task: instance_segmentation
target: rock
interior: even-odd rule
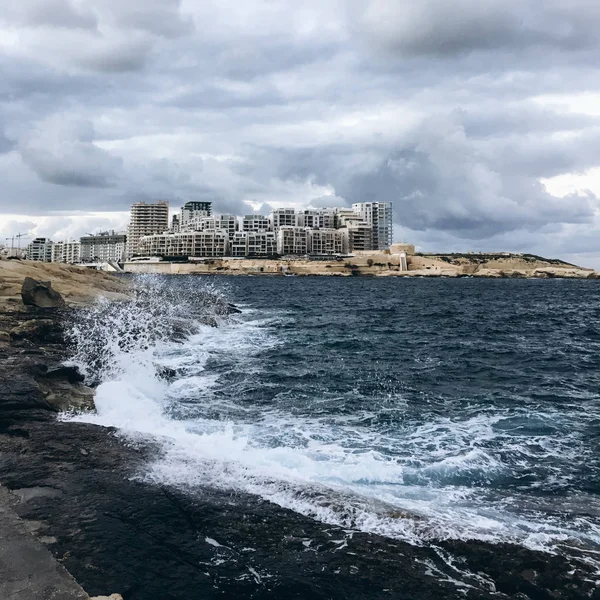
[[[71,383],[68,375],[50,377],[44,375],[36,379],[39,388],[42,392],[46,401],[57,411],[91,411],[95,410],[94,397],[95,393],[93,389],[80,383]]]
[[[67,379],[69,383],[74,384],[83,382],[85,378],[83,374],[81,374],[77,366],[61,366],[59,367],[48,371],[44,374],[44,378],[53,379]]]
[[[227,314],[241,314],[242,312],[239,308],[234,305],[230,303],[228,303],[227,308]]]
[[[119,594],[112,594],[109,596],[95,596],[90,598],[90,600],[123,600],[122,596]]]
[[[26,340],[31,341],[49,343],[61,343],[62,339],[62,335],[60,329],[54,321],[50,319],[31,319],[21,323],[15,327],[11,329],[9,333],[11,340],[16,341]]]
[[[35,306],[41,308],[61,308],[65,306],[65,302],[60,293],[53,289],[50,281],[46,282],[38,281],[30,277],[26,277],[21,288],[21,296],[24,304],[30,306]]]

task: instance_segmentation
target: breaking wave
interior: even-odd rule
[[[291,307],[256,308],[256,304],[241,305],[241,314],[230,314],[230,290],[198,278],[137,277],[130,302],[101,301],[78,314],[70,329],[73,360],[96,387],[97,414],[69,415],[64,418],[118,427],[124,436],[152,436],[162,443],[162,452],[143,472],[144,479],[193,492],[204,485],[246,492],[324,522],[422,544],[441,539],[475,539],[492,542],[511,541],[533,549],[561,552],[570,547],[580,559],[589,561],[600,546],[600,505],[597,494],[581,485],[573,485],[590,450],[582,430],[593,419],[600,424],[600,411],[581,410],[579,404],[543,407],[528,401],[479,405],[450,398],[438,403],[432,399],[419,403],[411,390],[375,384],[367,390],[357,374],[361,364],[357,349],[355,365],[337,362],[333,354],[325,354],[310,367],[295,354],[300,346],[319,357],[320,348],[333,353],[331,339],[316,340],[314,326],[324,313],[314,312],[314,321],[298,319]],[[439,360],[415,357],[414,368],[421,378],[438,367]],[[363,342],[333,339],[350,353]]]

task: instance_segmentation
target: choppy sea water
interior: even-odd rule
[[[96,401],[98,414],[70,417],[120,428],[127,436],[151,435],[162,441],[163,454],[141,474],[145,479],[189,491],[208,486],[248,492],[324,522],[383,535],[421,545],[451,538],[515,543],[600,565],[600,283],[593,281],[533,280],[204,277],[143,277],[136,280],[139,293],[133,303],[101,303],[80,315],[71,332],[75,361],[98,386]],[[225,302],[234,302],[243,312],[227,317],[221,310]]]

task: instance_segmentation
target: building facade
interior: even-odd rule
[[[280,208],[273,211],[270,216],[271,228],[277,232],[282,227],[297,227],[297,217],[296,210],[292,208]]]
[[[229,255],[230,248],[228,233],[223,230],[211,229],[213,230],[196,231],[173,233],[169,232],[145,236],[140,239],[139,245],[140,255],[149,256],[190,258],[191,257],[223,257]]]
[[[268,231],[271,229],[270,224],[268,217],[261,215],[244,215],[242,225],[242,230],[246,232],[252,231],[257,232],[264,231]]]
[[[347,227],[348,247],[349,252],[360,251],[371,251],[376,249],[373,246],[373,231],[372,226],[366,223],[358,221],[349,223]]]
[[[47,238],[36,238],[28,244],[25,253],[26,259],[35,261],[48,262],[52,262],[52,252],[53,242]]]
[[[73,264],[81,262],[81,242],[70,240],[68,241],[61,241],[53,243],[51,251],[52,256],[51,260],[54,262]]]
[[[309,251],[309,237],[308,230],[305,228],[288,226],[280,226],[277,232],[277,252],[281,255],[306,255]]]
[[[336,227],[335,222],[335,209],[321,208],[323,209],[309,209],[301,211],[297,214],[297,225],[300,227],[332,229]]]
[[[80,238],[81,250],[81,262],[107,262],[111,261],[120,262],[124,261],[127,241],[127,235],[123,232],[115,232],[114,230],[86,236]]]
[[[129,258],[140,253],[139,243],[142,237],[150,235],[164,232],[168,230],[168,220],[169,206],[167,201],[159,201],[156,203],[150,204],[143,202],[134,203],[131,208],[129,228],[127,234],[127,242],[126,257]]]
[[[349,249],[348,238],[348,231],[345,229],[336,229],[329,228],[325,229],[308,229],[308,245],[309,253],[315,255],[338,255],[347,254]]]
[[[353,211],[360,217],[361,221],[366,223],[372,227],[372,248],[369,250],[385,250],[392,244],[393,236],[392,203],[388,202],[366,202],[352,204]]]

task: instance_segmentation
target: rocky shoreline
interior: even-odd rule
[[[160,451],[151,440],[123,438],[115,429],[57,419],[58,411],[81,400],[79,408],[90,407],[89,395],[75,371],[60,368],[68,353],[63,329],[71,308],[42,309],[11,302],[0,306],[0,483],[17,497],[14,508],[27,527],[90,595],[117,592],[126,600],[180,600],[192,598],[345,598],[412,598],[416,600],[465,598],[515,598],[537,600],[600,598],[593,568],[582,562],[571,564],[566,559],[508,544],[493,545],[482,542],[444,541],[422,547],[324,524],[249,495],[206,488],[182,491],[150,483],[141,478],[145,464]]]

